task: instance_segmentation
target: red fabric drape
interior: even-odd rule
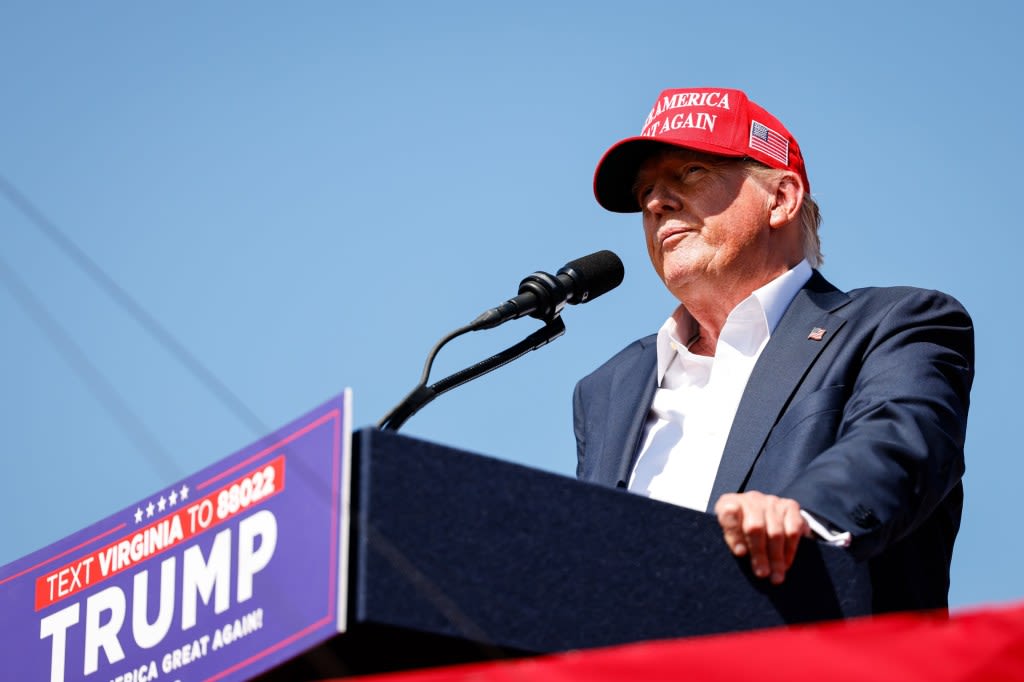
[[[708,682],[732,682],[739,680],[801,682],[887,680],[931,682],[977,682],[1024,681],[1024,602],[1013,605],[973,610],[946,617],[930,613],[908,613],[819,624],[730,634],[640,643],[505,662],[474,664],[364,677],[375,682],[520,682],[524,680],[548,680],[570,682],[693,680]]]

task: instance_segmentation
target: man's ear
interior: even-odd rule
[[[804,196],[804,190],[799,176],[795,173],[787,171],[782,174],[777,183],[770,207],[771,212],[769,221],[772,228],[778,228],[797,220]]]

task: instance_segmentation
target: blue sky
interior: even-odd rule
[[[624,285],[590,304],[566,310],[564,339],[443,397],[409,420],[402,432],[569,476],[575,466],[570,397],[575,381],[633,339],[657,329],[674,305],[649,266],[637,217],[607,214],[592,200],[591,177],[598,158],[613,141],[636,133],[660,89],[689,85],[739,87],[783,120],[800,142],[823,214],[824,274],[840,287],[910,284],[950,291],[966,305],[976,322],[978,363],[967,448],[966,505],[953,568],[952,605],[957,608],[1024,598],[1013,520],[1024,463],[1016,431],[1022,324],[1016,306],[1022,241],[1016,207],[1022,185],[1020,7],[1012,2],[932,3],[927,11],[895,4],[651,2],[641,4],[528,2],[74,3],[5,2],[0,8],[0,173],[229,390],[250,416],[225,404],[7,198],[0,195],[0,393],[8,484],[0,500],[0,564],[38,549],[230,453],[351,386],[357,427],[374,424],[412,387],[435,340],[514,294],[522,277],[603,248],[617,252],[627,266]],[[437,379],[529,334],[537,322],[523,320],[455,341],[441,352],[433,376]]]

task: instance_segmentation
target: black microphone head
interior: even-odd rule
[[[567,302],[573,304],[585,303],[615,288],[624,280],[624,267],[622,262],[616,254],[608,250],[602,250],[569,262],[558,271],[558,275],[565,275],[572,279],[573,283],[572,290]]]

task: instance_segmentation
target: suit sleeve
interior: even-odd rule
[[[583,470],[586,436],[585,429],[584,401],[582,397],[582,382],[578,382],[576,386],[573,395],[573,410],[574,432],[577,448],[577,461],[576,474],[577,478],[582,478]]]
[[[964,471],[964,443],[974,360],[973,326],[969,315],[957,301],[939,292],[908,290],[885,313],[863,352],[834,444],[812,460],[800,476],[779,493],[797,500],[806,510],[853,534],[850,551],[860,558],[872,557],[917,528],[959,484]]]

